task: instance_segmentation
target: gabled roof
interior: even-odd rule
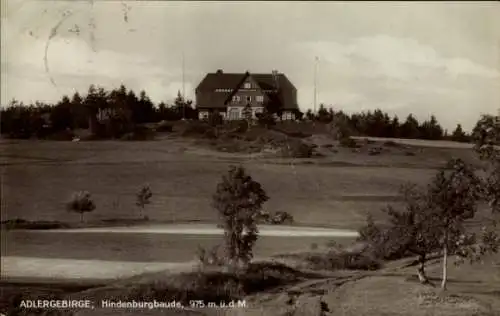
[[[246,72],[248,73],[208,73],[195,90],[200,91],[212,91],[219,88],[224,89],[234,89],[243,81],[248,74],[260,85],[262,89],[277,89],[276,85],[283,89],[296,89],[284,74],[278,73],[275,81],[275,77],[272,73],[266,74],[256,74]]]
[[[269,97],[283,104],[283,108],[298,108],[294,97],[296,89],[284,74],[280,73],[275,74],[271,73],[267,74],[260,73],[255,74],[247,72],[245,73],[228,73],[218,72],[216,73],[210,73],[205,76],[196,89],[197,99],[197,105],[201,106],[220,107],[224,107],[226,102],[242,84],[247,77],[251,76],[253,80],[257,82],[261,89],[265,91],[270,90],[278,90],[278,94],[274,93],[268,93]],[[217,89],[228,89],[228,92],[213,92]]]

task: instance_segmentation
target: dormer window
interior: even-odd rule
[[[251,83],[247,82],[245,83],[244,84],[244,89],[250,89],[251,87]]]

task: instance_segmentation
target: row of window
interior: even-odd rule
[[[237,103],[241,101],[241,97],[237,95],[235,95],[234,97],[233,95],[232,101],[235,103]],[[260,95],[258,96],[256,96],[255,100],[260,103],[263,103],[264,101],[264,97]],[[252,97],[251,96],[247,96],[246,99],[247,102],[251,102],[252,101]]]

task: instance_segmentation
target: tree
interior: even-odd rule
[[[473,130],[472,136],[474,143],[474,149],[480,159],[487,162],[486,171],[487,176],[484,180],[484,186],[485,195],[493,213],[500,213],[500,131],[500,116],[483,115],[477,123]]]
[[[311,109],[308,109],[305,114],[307,120],[311,121],[314,120],[314,114]]]
[[[50,117],[51,123],[52,121],[52,126],[55,131],[63,131],[67,129],[73,129],[74,123],[72,112],[71,100],[67,96],[63,96],[61,101],[56,104],[51,113]]]
[[[255,181],[248,175],[243,167],[239,167],[231,166],[227,174],[223,176],[221,181],[217,186],[216,192],[213,196],[213,206],[218,212],[220,216],[224,230],[224,243],[227,259],[230,267],[235,268],[241,263],[248,264],[253,256],[252,250],[258,236],[257,220],[262,210],[262,206],[269,198],[259,182]]]
[[[481,180],[475,175],[474,169],[460,159],[452,159],[447,163],[446,167],[439,171],[429,186],[426,207],[430,218],[430,222],[439,232],[438,236],[443,256],[443,273],[441,287],[444,290],[447,284],[447,270],[448,256],[453,253],[458,254],[460,249],[457,246],[460,236],[465,234],[464,222],[469,219],[473,218],[477,210],[477,204],[482,196]]]
[[[399,120],[398,116],[394,116],[390,124],[390,129],[389,127],[390,132],[388,133],[389,137],[396,138],[400,137],[400,128]]]
[[[457,125],[451,136],[451,138],[453,141],[460,142],[467,142],[468,140],[466,133],[463,130],[461,124],[457,124]]]
[[[71,111],[73,119],[73,126],[76,128],[83,128],[85,129],[89,127],[88,117],[87,112],[84,105],[84,100],[83,99],[78,92],[75,92],[71,100]]]
[[[180,89],[177,94],[177,97],[175,98],[173,107],[177,113],[178,117],[184,119],[198,119],[197,112],[192,106],[193,103],[192,100],[185,99],[185,97],[181,94]]]
[[[426,191],[413,184],[408,184],[401,188],[405,203],[404,208],[400,210],[396,209],[390,205],[384,208],[383,212],[387,214],[389,221],[385,224],[375,224],[371,216],[368,216],[366,223],[359,231],[359,241],[367,242],[370,246],[376,257],[387,260],[403,258],[408,255],[416,255],[418,264],[417,271],[417,275],[421,283],[428,283],[428,279],[425,271],[425,265],[428,259],[429,255],[438,249],[440,245],[438,240],[439,230],[432,224],[432,218],[428,215],[426,205]]]
[[[252,108],[250,104],[248,102],[243,109],[242,112],[243,118],[247,121],[248,127],[249,128],[250,128],[252,121],[253,117],[252,116]]]
[[[149,186],[147,185],[142,187],[136,195],[136,204],[140,209],[141,212],[140,217],[145,218],[144,213],[145,206],[151,203],[151,201],[150,200],[153,194]]]
[[[96,206],[94,202],[91,197],[90,193],[87,191],[79,191],[74,193],[70,200],[67,204],[67,210],[70,212],[80,213],[80,220],[83,224],[84,217],[84,213],[91,212],[95,210]]]
[[[416,139],[420,137],[419,126],[419,125],[418,121],[414,118],[412,114],[410,114],[406,119],[406,120],[402,125],[400,130],[401,136],[401,137],[405,138]]]
[[[316,119],[320,122],[325,123],[331,122],[332,118],[332,117],[329,112],[325,107],[324,104],[320,104]]]
[[[401,254],[402,250],[406,251],[418,257],[418,264],[417,275],[421,283],[425,284],[429,282],[425,272],[425,265],[429,255],[440,247],[439,240],[440,229],[432,223],[432,216],[429,216],[426,203],[426,196],[425,191],[415,185],[412,184],[403,186],[402,191],[405,202],[405,207],[401,212],[389,206],[386,211],[390,219],[390,226],[388,230],[388,240],[397,241],[397,248],[396,252]]]
[[[277,125],[276,124],[276,120],[274,115],[266,110],[265,108],[264,111],[264,112],[256,114],[258,124],[263,127],[268,128],[271,126]]]
[[[443,135],[443,131],[442,127],[438,124],[436,117],[432,114],[431,117],[429,121],[427,121],[423,122],[421,126],[419,126],[420,133],[420,137],[424,139],[433,140],[437,140],[442,139]]]

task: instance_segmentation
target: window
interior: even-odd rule
[[[247,99],[246,97],[247,102],[251,102],[251,96],[247,96]]]
[[[263,103],[264,99],[264,97],[260,95],[258,96],[256,96],[256,101],[260,103]]]
[[[239,98],[241,97],[236,95],[232,97],[232,101],[235,103],[240,102],[241,99]]]
[[[229,120],[238,120],[240,116],[240,110],[237,108],[231,108],[229,111]]]
[[[250,89],[251,87],[251,83],[247,82],[245,83],[244,84],[244,89]]]

